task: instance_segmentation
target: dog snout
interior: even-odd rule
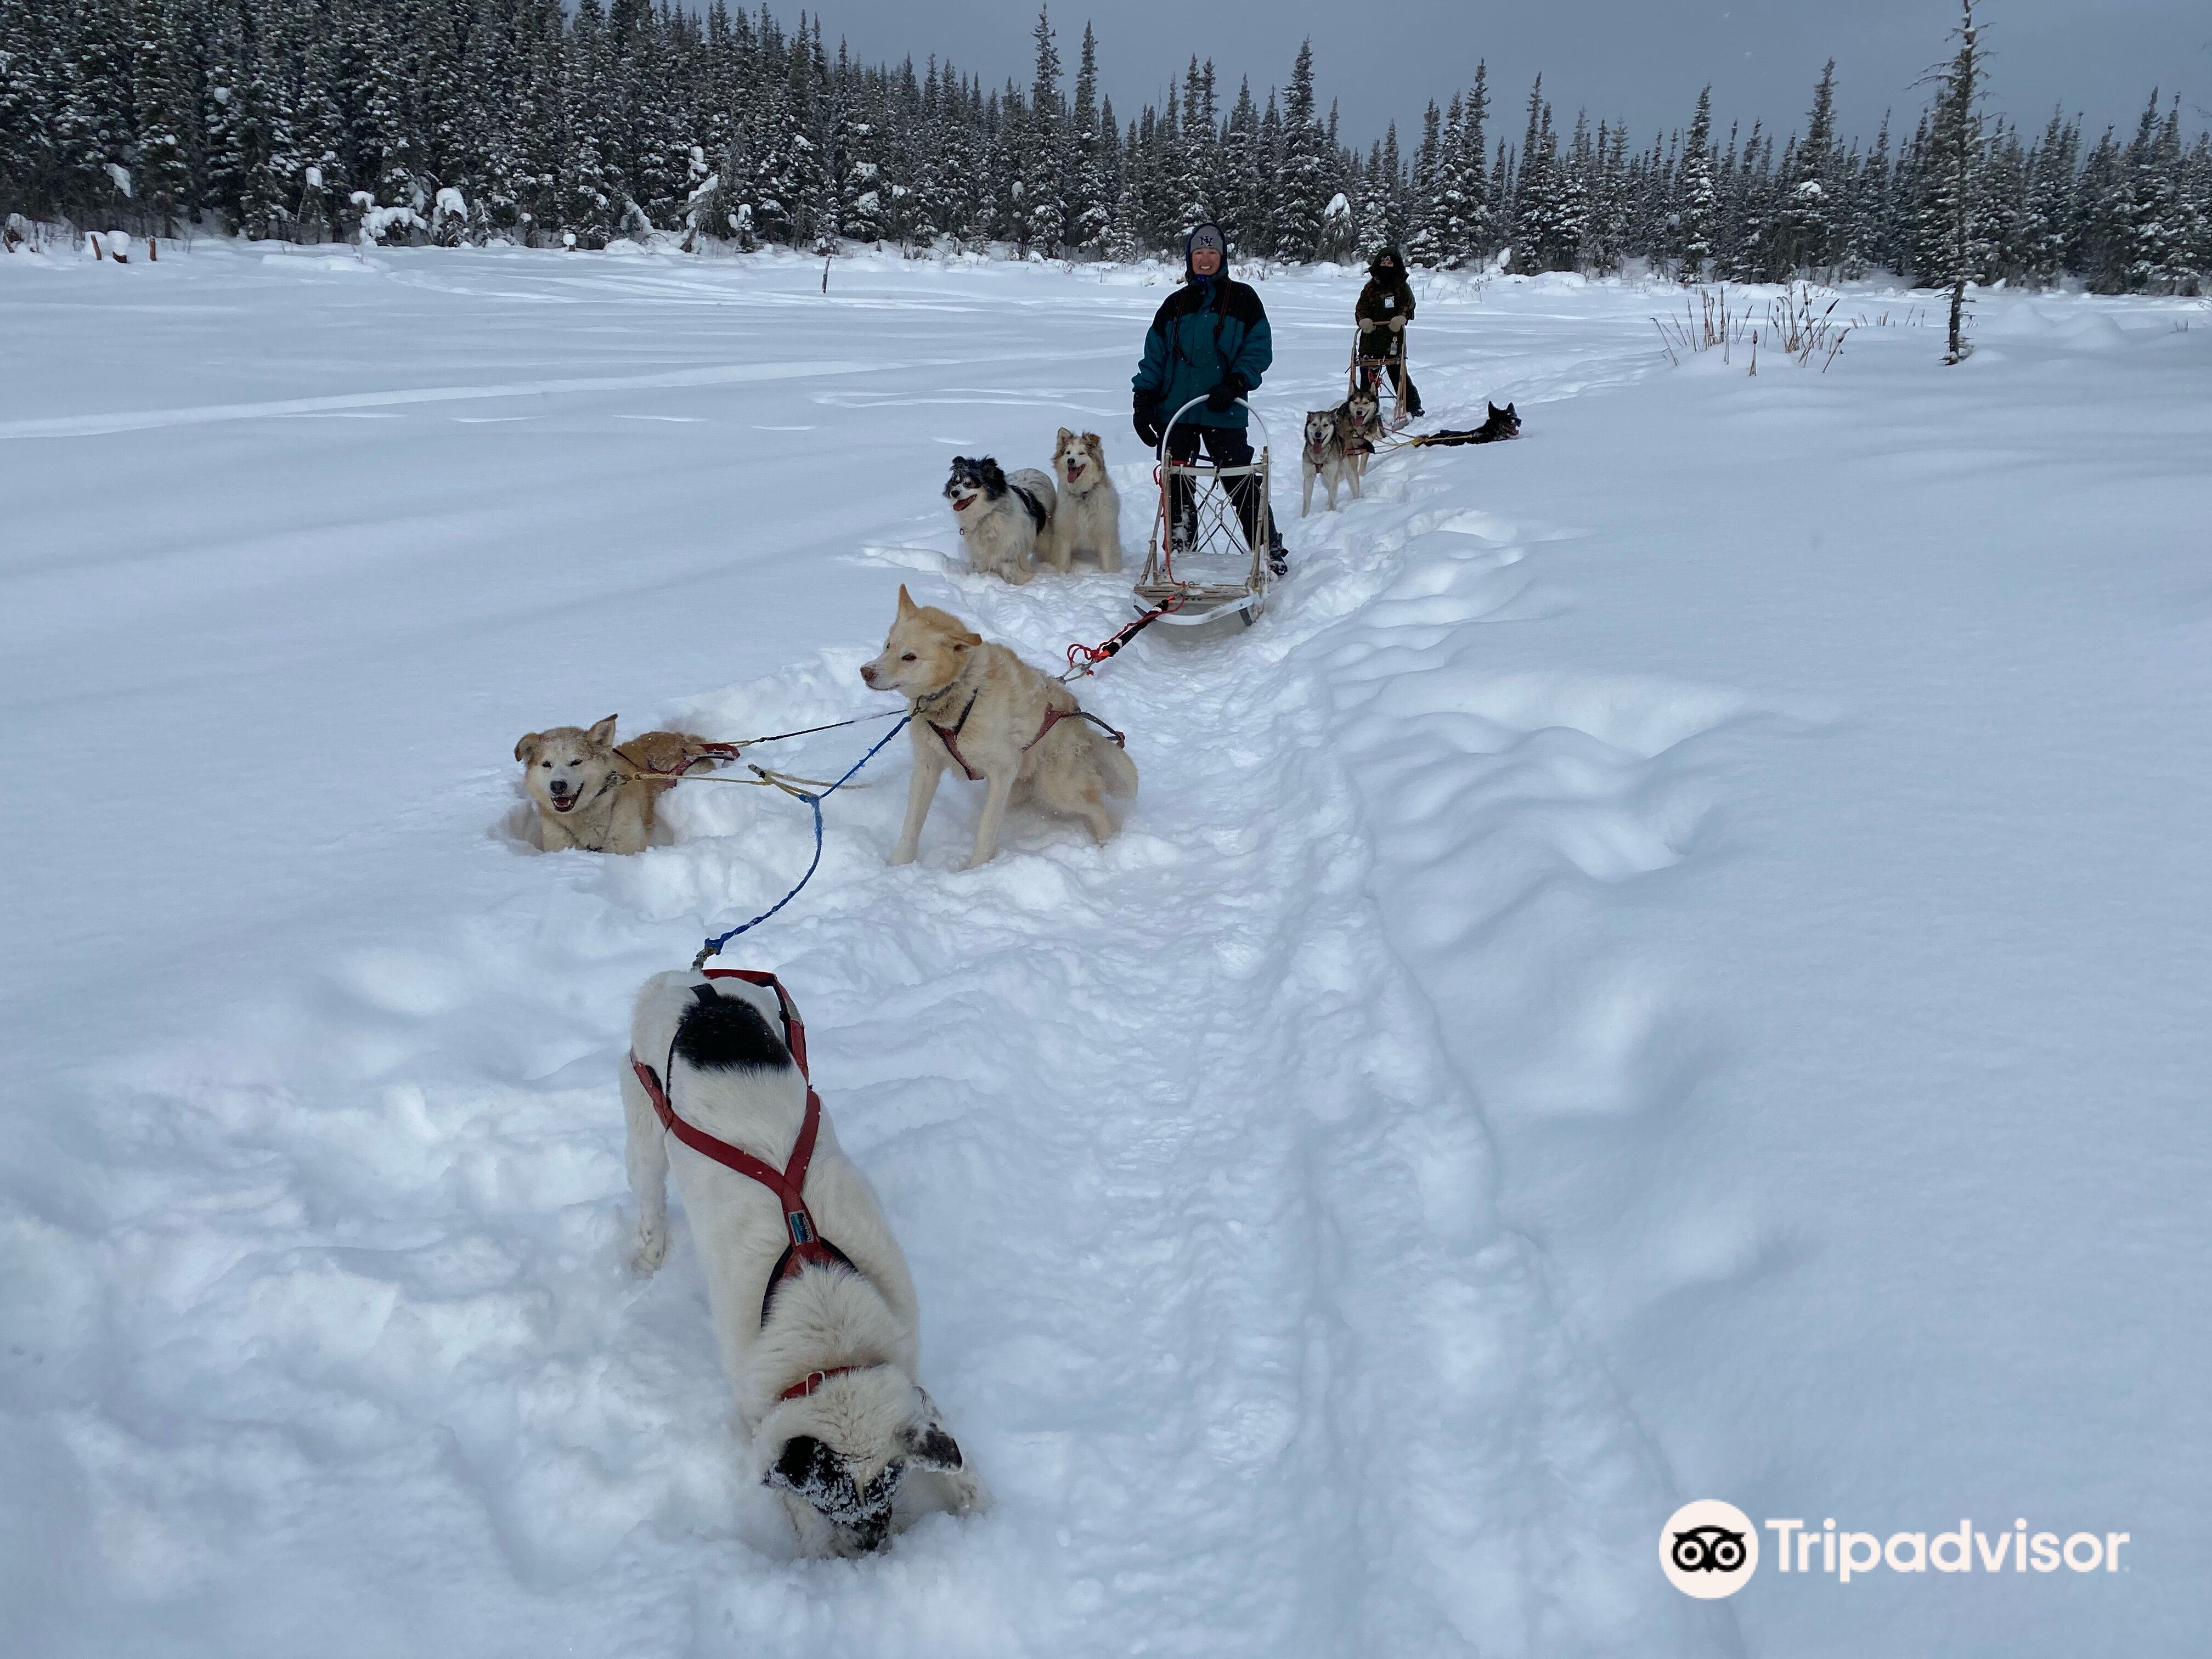
[[[570,781],[557,778],[551,781],[548,786],[550,793],[556,796],[564,796],[571,792],[574,786]]]
[[[877,666],[872,661],[860,665],[860,674],[864,683],[872,688],[876,685],[878,675]]]

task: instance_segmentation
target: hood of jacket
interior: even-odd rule
[[[1185,237],[1185,262],[1184,282],[1194,283],[1225,279],[1230,274],[1229,240],[1223,227],[1216,222],[1207,221],[1194,227]],[[1200,278],[1193,269],[1190,261],[1192,249],[1200,231],[1211,228],[1222,241],[1222,252],[1220,267],[1212,278]]]
[[[1400,250],[1394,246],[1379,251],[1370,261],[1367,269],[1369,276],[1377,281],[1393,284],[1406,282],[1407,276],[1404,258]],[[1382,263],[1387,259],[1391,261],[1393,268],[1386,273]]]

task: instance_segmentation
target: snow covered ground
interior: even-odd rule
[[[2212,307],[1986,295],[1969,364],[1941,368],[1934,307],[1875,295],[1832,371],[1661,356],[1650,319],[1668,296],[1566,280],[1438,285],[1416,324],[1419,378],[1449,424],[1512,397],[1528,422],[1520,444],[1390,457],[1362,504],[1288,526],[1295,574],[1249,634],[1145,636],[1080,692],[1129,736],[1144,786],[1115,843],[1019,813],[996,864],[955,872],[977,802],[948,785],[915,866],[885,868],[904,794],[902,742],[835,802],[817,883],[731,955],[782,974],[808,1015],[817,1081],[907,1243],[923,1300],[925,1377],[1000,1499],[984,1521],[933,1521],[862,1563],[793,1562],[772,1506],[737,1479],[697,1267],[683,1237],[654,1282],[628,1278],[617,1066],[635,985],[783,892],[811,850],[805,810],[765,791],[686,785],[674,845],[627,860],[525,853],[507,836],[518,734],[607,714],[742,738],[878,707],[856,680],[903,582],[1044,664],[1127,615],[1125,584],[1092,574],[1014,590],[963,574],[938,487],[954,452],[1041,466],[1061,423],[1103,431],[1140,548],[1147,473],[1127,431],[1127,374],[1158,289],[1136,273],[842,261],[823,297],[815,263],[482,252],[275,253],[206,246],[150,266],[0,258],[1,692],[9,714],[6,1158],[0,1158],[0,1650],[32,1655],[1912,1655],[2182,1652],[2212,1619],[2210,1021]],[[1656,1570],[1661,1522],[1699,1497],[1820,1528],[2130,1533],[2118,1571],[1759,1576],[1731,1601],[1690,1601]],[[1353,280],[1317,272],[1266,283],[1279,356],[1261,402],[1283,441],[1338,381]],[[833,732],[784,751],[794,770],[842,768],[872,737]]]

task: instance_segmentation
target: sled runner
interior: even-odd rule
[[[1156,620],[1183,626],[1200,625],[1235,612],[1249,627],[1263,611],[1271,576],[1274,529],[1268,498],[1269,453],[1265,423],[1248,402],[1243,405],[1259,425],[1261,441],[1249,464],[1220,465],[1202,453],[1186,461],[1171,459],[1169,449],[1177,423],[1205,398],[1192,398],[1170,419],[1160,441],[1155,472],[1159,494],[1145,564],[1133,592],[1141,606],[1158,613]]]
[[[1394,432],[1403,428],[1410,418],[1403,406],[1402,389],[1406,383],[1406,350],[1404,333],[1398,334],[1395,356],[1380,358],[1364,356],[1360,349],[1361,332],[1355,331],[1348,374],[1348,393],[1364,390],[1376,398],[1386,428]]]

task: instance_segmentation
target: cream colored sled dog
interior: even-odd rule
[[[635,854],[652,843],[657,830],[657,799],[685,773],[711,768],[714,760],[703,752],[709,740],[687,733],[662,731],[645,732],[617,747],[614,738],[617,716],[609,716],[588,728],[558,727],[525,735],[515,745],[514,757],[524,764],[526,788],[536,808],[539,847],[547,852],[574,848],[621,854]]]
[[[668,1242],[665,1179],[672,1165],[702,1262],[719,1351],[761,1479],[778,1493],[807,1554],[854,1555],[878,1547],[892,1531],[933,1510],[975,1513],[990,1501],[918,1380],[918,1309],[908,1267],[866,1179],[845,1155],[805,1075],[805,1030],[781,985],[722,972],[664,972],[646,981],[635,1005],[631,1053],[622,1070],[629,1182],[640,1208],[635,1266],[648,1275],[664,1261]],[[741,1167],[746,1158],[796,1186],[780,1190]],[[811,1155],[800,1156],[811,1121]]]
[[[1050,524],[1037,544],[1039,556],[1063,572],[1070,569],[1077,555],[1094,556],[1102,573],[1118,573],[1122,568],[1119,495],[1106,470],[1102,438],[1095,433],[1077,434],[1066,428],[1059,429],[1053,465],[1057,504]]]
[[[994,857],[1004,814],[1010,802],[1033,793],[1046,807],[1084,819],[1097,842],[1108,841],[1118,828],[1104,800],[1134,796],[1138,769],[1094,717],[1083,714],[1072,694],[1000,645],[986,642],[956,617],[939,609],[916,606],[902,585],[896,616],[880,656],[860,669],[861,678],[872,688],[908,696],[914,765],[908,805],[902,836],[889,862],[899,866],[915,860],[921,832],[944,770],[955,766],[971,781],[985,781],[988,788],[967,866],[974,868]]]

